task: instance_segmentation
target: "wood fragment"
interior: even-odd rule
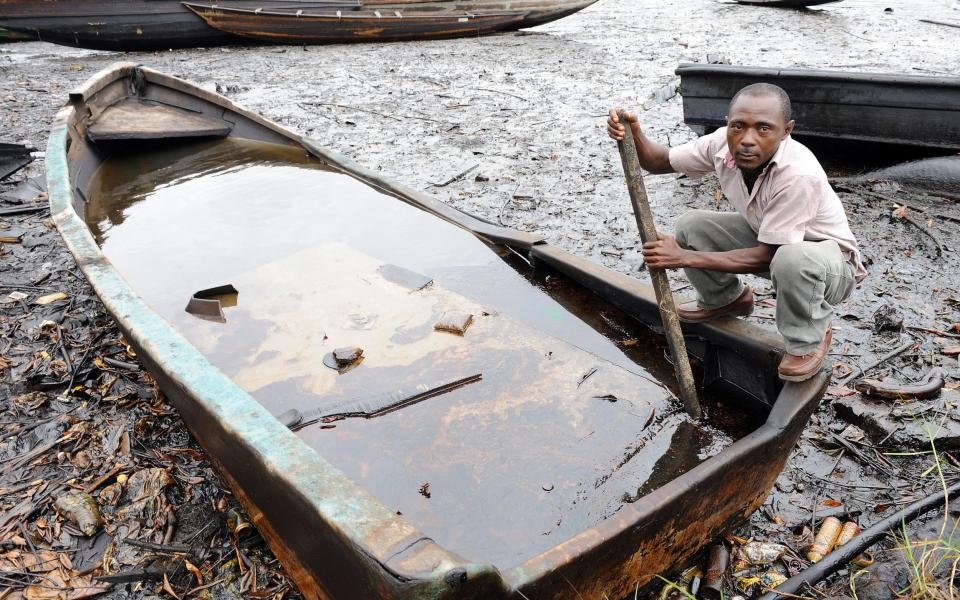
[[[186,554],[191,553],[195,550],[188,545],[170,544],[161,544],[128,538],[123,540],[123,543],[129,545],[149,550],[174,554]]]
[[[851,381],[856,378],[883,364],[887,361],[906,351],[917,344],[912,340],[892,350],[875,361],[866,367],[857,367],[847,376],[838,382],[836,386],[844,386]]]
[[[118,465],[109,471],[104,475],[93,482],[84,489],[85,492],[89,494],[97,489],[120,471],[121,467]]]
[[[42,205],[35,205],[14,207],[10,208],[0,209],[0,217],[30,214],[50,209],[48,205],[44,204]]]
[[[465,170],[455,175],[442,183],[430,183],[429,186],[432,187],[444,187],[461,179],[474,170],[479,167],[479,163],[476,163],[471,166]]]
[[[917,21],[924,23],[933,24],[955,28],[960,28],[960,23],[947,22],[943,21],[927,19],[920,19]]]

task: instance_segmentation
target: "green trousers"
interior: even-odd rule
[[[848,298],[855,286],[855,268],[843,255],[837,243],[832,240],[806,241],[779,247],[771,263],[769,274],[757,274],[770,278],[777,293],[776,324],[784,340],[787,352],[796,355],[808,354],[821,342],[830,323],[834,307]],[[736,213],[695,210],[681,216],[677,223],[675,236],[680,247],[697,251],[718,252],[758,246],[757,235],[743,217]],[[744,285],[737,274],[687,268],[685,273],[696,291],[699,307],[707,309],[719,308],[734,301],[742,293]]]

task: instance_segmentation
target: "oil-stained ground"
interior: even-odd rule
[[[735,64],[960,76],[960,30],[919,20],[960,21],[959,3],[946,0],[890,1],[848,0],[805,11],[750,7],[711,1],[603,0],[584,12],[532,31],[469,40],[325,47],[236,47],[125,54],[76,50],[37,42],[0,46],[0,140],[32,142],[41,156],[11,182],[42,174],[42,154],[51,120],[70,89],[116,60],[134,61],[199,83],[359,161],[489,221],[544,234],[551,243],[646,280],[615,147],[603,133],[606,110],[615,105],[639,110],[648,135],[674,145],[695,137],[683,123],[680,97],[656,100],[657,92],[677,83],[675,65],[716,55]],[[19,243],[0,245],[0,397],[4,398],[0,450],[2,481],[4,585],[49,592],[52,569],[43,548],[87,539],[51,506],[69,488],[116,495],[116,512],[128,511],[114,537],[148,537],[164,546],[160,551],[120,544],[109,558],[119,570],[145,569],[145,558],[156,573],[168,568],[171,577],[115,584],[111,597],[182,593],[261,597],[296,593],[256,538],[231,536],[227,515],[232,502],[176,417],[129,355],[42,212],[1,220],[23,234]],[[869,366],[893,349],[906,348],[868,374],[913,382],[936,363],[957,376],[956,346],[960,345],[960,293],[957,281],[960,209],[954,202],[889,185],[866,183],[840,193],[872,274],[839,311],[834,336],[835,382],[765,507],[736,533],[740,538],[784,543],[802,559],[812,523],[827,513],[855,514],[864,526],[936,488],[939,474],[956,480],[958,463],[948,452],[933,461],[927,430],[948,450],[960,446],[956,378],[950,378],[940,400],[877,405],[863,400],[842,383],[854,366]],[[654,213],[664,231],[688,208],[723,207],[713,177],[697,182],[669,175],[646,178]],[[884,598],[912,581],[893,549],[869,573],[856,578],[857,597]],[[899,161],[906,156],[894,151],[871,158],[851,153],[824,159],[832,176]],[[744,586],[772,570],[785,574],[800,563],[780,560],[772,565],[748,567],[730,582]],[[768,282],[753,280],[763,294],[753,320],[772,328],[773,296]],[[0,185],[1,209],[32,200],[40,191]],[[938,518],[911,530],[911,537],[936,537]],[[40,296],[63,291],[70,299],[46,305],[35,304]],[[849,571],[835,579],[835,593],[851,594]],[[163,500],[145,507],[137,498],[157,488]],[[199,541],[205,549],[187,554],[199,577],[185,563],[182,549]],[[691,291],[677,274],[674,288],[681,294]],[[878,325],[878,308],[893,314]],[[918,571],[943,569],[928,560]],[[93,559],[73,556],[75,568]],[[96,556],[88,540],[83,556]],[[933,585],[950,585],[942,573]],[[145,526],[152,536],[128,529]],[[17,290],[27,297],[7,300]]]

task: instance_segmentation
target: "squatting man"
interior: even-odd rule
[[[810,150],[790,137],[794,128],[789,97],[781,88],[768,84],[753,84],[738,91],[728,106],[727,126],[687,144],[668,149],[643,135],[636,116],[625,112],[622,119],[631,126],[641,167],[654,174],[680,172],[696,179],[716,172],[723,193],[737,212],[693,210],[678,218],[674,236],[659,234],[659,240],[645,243],[641,252],[649,268],[683,269],[696,291],[696,299],[678,304],[677,311],[682,322],[703,322],[726,316],[747,316],[753,311],[753,291],[739,279],[738,274],[754,273],[769,277],[777,293],[776,324],[787,348],[778,369],[781,379],[800,382],[816,375],[829,351],[833,307],[844,301],[867,274],[840,200],[829,184],[825,172]],[[607,127],[610,138],[622,141],[625,131],[616,109],[610,111]]]

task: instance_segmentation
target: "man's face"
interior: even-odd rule
[[[794,121],[785,122],[778,97],[770,93],[756,96],[746,95],[741,96],[730,109],[727,119],[727,142],[736,164],[741,170],[752,172],[764,165],[776,152],[780,143],[793,130]]]

